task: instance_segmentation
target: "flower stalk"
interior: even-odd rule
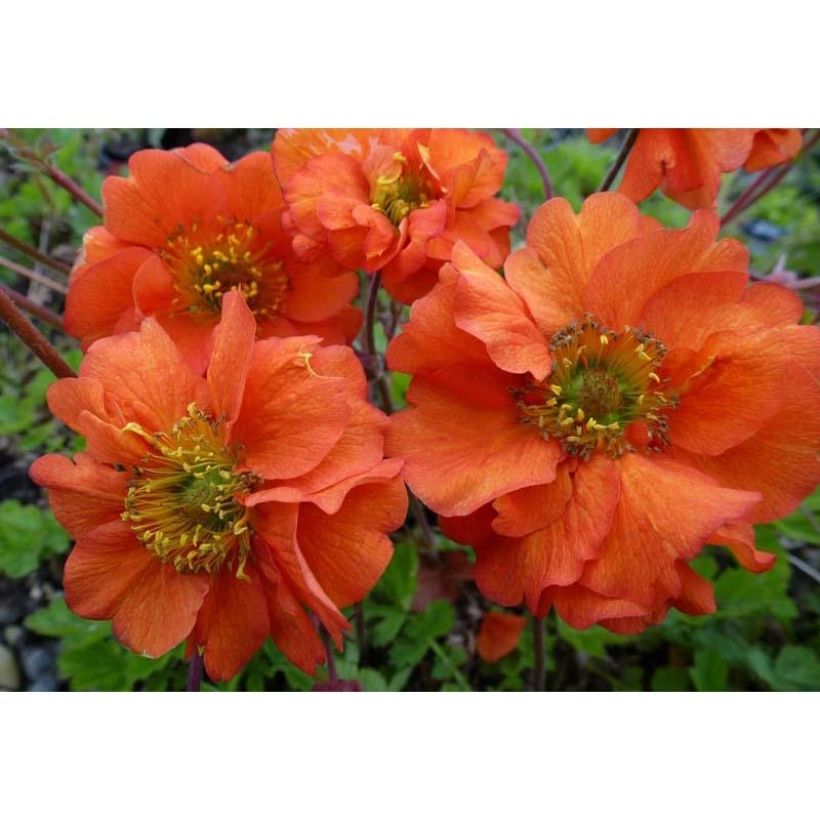
[[[0,228],[0,241],[8,245],[24,255],[50,268],[67,276],[71,271],[71,267],[67,264],[48,255]]]
[[[70,378],[76,375],[73,370],[49,341],[22,313],[8,294],[5,289],[0,289],[0,317],[8,326],[45,365],[59,378]]]
[[[525,153],[535,166],[541,179],[543,187],[545,201],[553,197],[554,191],[551,179],[545,164],[539,153],[531,143],[522,136],[520,129],[500,129],[504,134]]]
[[[61,331],[64,329],[61,317],[56,313],[7,286],[0,283],[0,287],[16,305],[36,317],[48,323],[56,329]]]
[[[601,184],[598,190],[600,192],[606,191],[610,188],[628,157],[634,145],[640,129],[633,129],[628,130],[617,156],[614,162]]]

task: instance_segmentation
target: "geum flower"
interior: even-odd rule
[[[255,340],[255,319],[239,293],[229,291],[222,301],[222,320],[216,329],[206,377],[191,369],[157,320],[149,317],[138,331],[100,340],[90,347],[76,379],[61,379],[48,390],[51,411],[87,439],[87,449],[72,460],[62,455],[44,455],[31,466],[31,478],[47,489],[55,516],[77,541],[64,568],[65,601],[79,616],[113,620],[114,635],[129,649],[155,658],[187,639],[189,652],[201,650],[210,678],[221,681],[234,675],[269,635],[294,663],[311,674],[324,656],[322,644],[304,608],[312,610],[338,644],[348,624],[340,609],[361,599],[380,576],[393,551],[387,533],[401,525],[407,509],[398,460],[382,460],[384,414],[367,403],[364,374],[350,347],[320,346],[318,336]]]
[[[358,290],[358,277],[328,259],[305,262],[296,257],[281,222],[285,206],[269,153],[255,152],[230,165],[215,149],[201,143],[173,151],[147,150],[136,152],[129,161],[130,178],[108,177],[103,184],[104,226],[91,229],[86,235],[82,259],[71,275],[65,315],[66,329],[86,346],[101,337],[136,329],[145,316],[155,316],[196,367],[203,368],[210,336],[219,320],[221,299],[233,289],[242,293],[257,320],[259,338],[317,333],[329,344],[350,342],[361,324],[361,312],[350,305]]]
[[[803,138],[799,129],[641,129],[633,146],[618,191],[637,203],[644,200],[660,187],[663,193],[691,210],[715,207],[722,174],[736,170],[742,166],[748,171],[757,171],[790,161],[799,153]],[[619,129],[588,129],[590,142],[599,143],[611,136]]]
[[[688,564],[706,544],[727,545],[744,568],[759,572],[771,566],[773,555],[755,550],[753,523],[772,520],[793,510],[818,481],[820,329],[798,325],[802,305],[796,296],[776,284],[748,284],[746,249],[734,240],[716,241],[718,218],[709,211],[696,212],[686,230],[664,230],[618,193],[590,196],[577,216],[563,198],[541,205],[528,228],[527,246],[507,259],[505,280],[459,244],[432,292],[414,305],[409,323],[387,350],[390,368],[412,374],[407,408],[392,418],[385,451],[406,460],[405,477],[411,489],[438,514],[445,534],[476,549],[475,581],[487,597],[506,607],[523,603],[539,617],[552,607],[577,629],[596,623],[629,634],[661,621],[671,605],[687,613],[709,613],[715,607],[712,589]]]
[[[500,267],[509,250],[509,228],[518,220],[518,206],[492,198],[502,186],[507,157],[488,135],[460,129],[374,130],[346,130],[282,129],[278,131],[272,148],[276,171],[289,207],[284,222],[292,233],[294,250],[305,259],[317,259],[329,254],[345,267],[362,269],[371,274],[380,271],[387,291],[396,299],[409,304],[436,284],[438,268],[449,259],[454,242],[463,240],[491,267]]]

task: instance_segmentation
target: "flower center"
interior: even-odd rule
[[[516,394],[524,422],[537,426],[544,436],[558,439],[569,455],[587,458],[599,448],[615,459],[639,446],[652,451],[667,446],[667,420],[662,410],[672,403],[664,393],[657,371],[666,352],[660,342],[637,329],[626,327],[621,334],[603,328],[590,316],[581,323],[571,325],[554,334],[550,346],[553,357],[553,368],[549,378],[539,383],[533,383]]]
[[[247,510],[236,497],[247,492],[261,480],[253,473],[236,471],[237,461],[235,452],[224,443],[223,424],[191,404],[187,414],[167,432],[151,435],[136,424],[130,424],[125,428],[141,436],[151,443],[153,450],[134,471],[134,476],[128,486],[122,519],[130,524],[138,539],[163,562],[171,562],[179,572],[217,572],[227,560],[238,577],[244,577],[243,569],[250,549],[250,532],[247,521]]]
[[[393,225],[398,226],[414,209],[427,207],[429,198],[429,189],[421,176],[408,172],[405,167],[407,162],[405,158],[399,151],[393,157],[397,161],[396,170],[388,175],[378,176],[371,198],[373,209],[386,215]]]
[[[237,290],[242,293],[248,305],[257,316],[273,316],[281,310],[289,287],[289,277],[282,271],[283,263],[271,253],[268,244],[262,241],[254,227],[246,223],[238,222],[227,226],[215,236],[203,236],[197,226],[170,239],[162,253],[175,275],[175,285],[188,309],[194,312],[220,313],[222,298],[226,292]]]

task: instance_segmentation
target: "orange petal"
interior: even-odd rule
[[[386,453],[405,459],[405,477],[412,490],[433,510],[448,516],[464,515],[499,496],[522,487],[553,481],[561,450],[555,441],[545,441],[538,432],[521,424],[513,400],[508,396],[506,409],[484,409],[421,377],[415,377],[408,399],[416,405],[393,416],[387,433]]]
[[[247,467],[269,479],[284,479],[296,477],[316,467],[341,437],[350,418],[351,410],[345,395],[345,382],[343,378],[324,373],[319,365],[315,369],[311,362],[317,340],[315,336],[288,339],[266,339],[255,344],[245,387],[244,401],[231,438],[245,447],[245,463]]]
[[[142,325],[139,333],[131,333],[101,339],[90,348],[81,365],[80,375],[98,380],[106,391],[106,400],[115,400],[127,421],[141,424],[148,432],[169,430],[176,422],[187,415],[189,405],[194,402],[203,410],[209,410],[209,399],[205,381],[190,369],[169,336],[153,318],[149,318]]]
[[[228,680],[237,674],[261,646],[270,631],[268,608],[265,592],[257,567],[250,560],[245,567],[246,579],[239,579],[231,571],[223,571],[211,576],[209,590],[197,617],[195,628],[191,636],[195,646],[204,648],[205,667],[211,680],[218,681]]]
[[[48,490],[50,508],[61,525],[75,538],[79,538],[99,526],[118,520],[123,511],[128,474],[101,464],[85,453],[78,453],[71,459],[61,455],[51,454],[40,457],[30,466],[29,475],[34,481]]]
[[[568,463],[564,461],[559,465],[555,481],[549,484],[541,484],[523,488],[500,497],[493,502],[493,506],[498,513],[492,525],[494,531],[502,535],[517,537],[523,536],[550,524],[562,515],[573,493],[573,483]]]
[[[132,299],[134,304],[143,315],[151,315],[162,311],[171,310],[174,306],[174,300],[178,293],[174,287],[174,280],[169,270],[159,256],[152,254],[140,265],[133,279],[132,288]]]
[[[622,598],[650,607],[654,602],[657,588],[664,597],[675,598],[680,592],[680,581],[675,568],[675,561],[696,556],[710,535],[726,522],[741,519],[751,511],[759,499],[759,494],[720,487],[702,473],[685,467],[661,456],[647,457],[632,453],[616,462],[621,474],[621,493],[609,534],[604,541],[599,557],[586,565],[581,581],[583,585],[607,597]]]
[[[132,433],[123,431],[126,421],[124,416],[106,403],[104,387],[99,380],[88,378],[61,379],[49,387],[46,394],[50,411],[73,429],[86,437],[87,441],[86,453],[97,460],[113,464],[135,464],[147,453],[147,445],[143,439]]]
[[[649,613],[648,609],[635,601],[604,596],[580,585],[576,584],[568,587],[553,587],[545,595],[538,612],[539,618],[548,611],[550,605],[554,605],[560,617],[575,629],[586,629],[597,623],[605,622],[611,630],[613,619],[640,619]]]
[[[101,261],[78,268],[74,272],[66,299],[65,326],[68,333],[81,339],[85,347],[99,338],[113,334],[123,315],[134,310],[134,300],[132,291],[135,274],[144,262],[151,258],[151,253],[141,248],[127,248]]]
[[[586,562],[599,555],[603,540],[608,534],[613,513],[619,497],[619,482],[618,471],[613,461],[603,456],[596,456],[586,463],[581,463],[572,475],[572,495],[561,516],[548,525],[520,539],[498,539],[486,545],[476,544],[477,561],[474,572],[476,582],[483,593],[494,600],[507,606],[523,602],[535,613],[545,589],[552,585],[564,586],[578,580]]]
[[[279,184],[275,176],[272,158],[267,152],[256,151],[246,155],[225,169],[220,178],[227,198],[227,210],[236,220],[252,222],[265,212],[284,208],[284,201]]]
[[[162,566],[153,554],[137,540],[129,525],[119,519],[103,525],[85,534],[79,539],[69,555],[64,570],[64,582],[66,602],[73,611],[82,617],[98,620],[113,618],[122,602],[144,575]]]
[[[457,327],[484,342],[489,355],[500,368],[513,373],[531,372],[537,380],[543,379],[551,370],[551,360],[548,346],[541,332],[537,329],[524,304],[497,273],[483,264],[464,243],[459,243],[453,249],[453,264],[461,275],[455,295],[455,320]]]
[[[263,584],[266,592],[271,636],[281,651],[298,667],[308,674],[313,675],[317,665],[325,659],[324,648],[315,628],[282,575],[269,556],[260,556],[260,567],[263,572]]]
[[[526,618],[509,613],[494,611],[490,611],[484,615],[476,640],[476,648],[479,655],[485,662],[494,663],[512,652],[516,647],[521,634],[526,624]]]
[[[297,540],[297,516],[302,516],[298,504],[265,503],[254,508],[253,527],[258,536],[265,543],[272,562],[298,600],[314,612],[337,644],[341,645],[341,635],[349,626],[348,622],[324,589],[308,564]],[[262,570],[266,572],[264,564]]]
[[[802,144],[802,135],[799,129],[761,129],[756,131],[750,154],[744,165],[744,169],[748,172],[753,172],[765,169],[794,159],[800,151]]]
[[[152,562],[134,582],[121,601],[113,618],[113,631],[116,638],[132,651],[152,657],[159,657],[185,640],[194,628],[199,610],[208,591],[208,578],[203,575],[179,573],[171,564],[162,564],[152,556]]]
[[[745,569],[754,572],[762,572],[768,570],[774,563],[776,555],[755,549],[755,532],[752,524],[745,522],[731,522],[723,525],[707,539],[709,543],[724,545],[730,549],[740,565]]]
[[[745,441],[770,420],[782,404],[783,398],[784,353],[779,338],[781,331],[773,330],[757,335],[740,338],[733,333],[715,334],[699,354],[708,362],[701,375],[695,377],[680,397],[680,404],[668,412],[670,441],[692,452],[717,455]]]
[[[207,381],[211,393],[213,410],[217,417],[224,416],[228,420],[229,428],[238,416],[242,403],[245,384],[250,366],[256,331],[256,320],[239,292],[233,291],[226,294],[222,301],[221,320],[213,333],[213,347],[207,374]]]
[[[456,327],[453,316],[457,280],[450,279],[440,283],[430,293],[413,304],[409,323],[404,325],[400,333],[390,344],[387,351],[387,362],[390,369],[407,373],[426,373],[451,364],[470,363],[486,364],[490,361],[484,345],[474,337]]]
[[[708,211],[699,211],[693,215],[687,228],[680,230],[660,230],[651,232],[617,246],[603,257],[592,273],[585,293],[585,306],[606,326],[619,329],[627,325],[636,325],[646,304],[655,293],[681,276],[702,271],[741,269],[735,267],[740,261],[736,243],[728,240],[716,243],[715,239],[719,226],[718,218]]]
[[[322,588],[337,606],[344,607],[361,600],[375,584],[388,564],[392,555],[392,543],[387,534],[402,525],[407,512],[407,497],[402,480],[397,477],[391,479],[359,485],[347,494],[338,512],[330,516],[308,503],[300,509],[297,536],[302,553]]]

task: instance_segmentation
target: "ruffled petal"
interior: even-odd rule
[[[562,452],[555,441],[545,441],[534,429],[521,424],[513,400],[506,396],[506,407],[487,407],[487,386],[476,383],[476,402],[459,396],[423,377],[416,376],[407,398],[414,406],[393,416],[386,440],[386,454],[405,459],[405,477],[412,490],[433,510],[447,516],[464,515],[501,495],[523,487],[553,481]],[[496,394],[500,406],[505,397],[502,390]]]
[[[317,341],[316,337],[298,337],[290,339],[266,339],[255,344],[245,387],[244,401],[231,438],[245,447],[245,463],[247,467],[269,479],[286,479],[301,475],[317,466],[341,437],[350,418],[351,410],[345,395],[344,378],[325,374],[319,365],[313,366],[312,359]]]
[[[59,522],[76,540],[99,526],[118,520],[124,509],[124,501],[129,474],[99,463],[85,453],[79,453],[71,459],[61,455],[51,454],[40,457],[31,466],[29,474],[33,481],[48,490],[50,508]]]

